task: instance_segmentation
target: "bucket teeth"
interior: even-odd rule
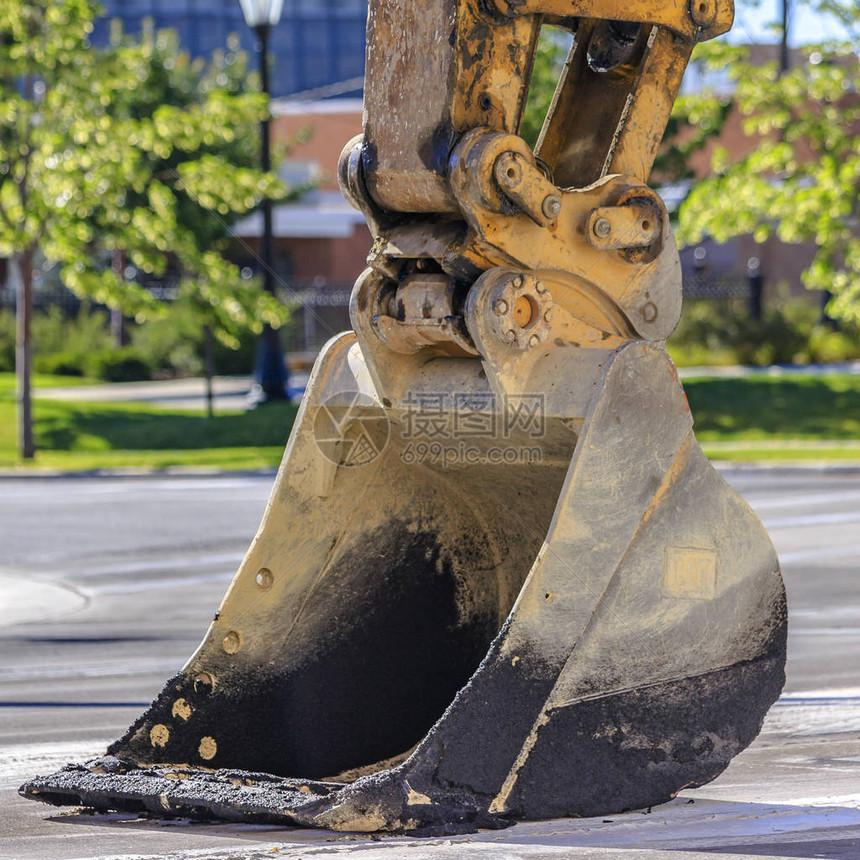
[[[68,765],[48,779],[36,779],[22,786],[22,796],[56,805],[78,804],[103,811],[114,809],[130,812],[145,812],[161,817],[186,817],[201,820],[226,820],[265,824],[294,825],[303,823],[301,811],[328,797],[343,786],[333,783],[279,778],[271,775],[237,770],[208,771],[196,768],[159,765],[144,767],[108,755],[79,765]]]

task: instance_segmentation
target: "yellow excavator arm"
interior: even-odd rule
[[[345,147],[339,168],[342,190],[367,218],[375,243],[351,297],[352,331],[331,340],[317,361],[261,526],[200,647],[145,712],[102,756],[26,783],[23,795],[49,803],[361,831],[453,833],[538,818],[602,815],[654,805],[714,778],[756,735],[784,680],[786,609],[779,564],[761,522],[704,459],[675,369],[661,346],[681,315],[681,271],[665,205],[646,182],[692,47],[730,28],[729,0],[370,0],[364,133]],[[570,30],[574,41],[535,151],[518,135],[541,25]]]

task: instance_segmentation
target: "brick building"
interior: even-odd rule
[[[365,266],[372,239],[362,214],[352,208],[340,193],[336,176],[337,160],[346,142],[361,132],[362,101],[347,98],[307,102],[273,101],[272,133],[274,145],[290,144],[289,152],[278,167],[281,178],[293,188],[313,182],[315,187],[296,202],[275,207],[273,214],[273,231],[275,242],[275,269],[285,299],[294,303],[291,347],[296,350],[315,350],[333,334],[349,327],[348,298],[354,282]],[[234,258],[256,271],[255,253],[262,229],[262,214],[255,213],[234,225]]]
[[[801,281],[801,274],[810,264],[816,251],[814,243],[787,244],[772,236],[763,243],[756,243],[750,234],[719,244],[708,240],[680,251],[686,290],[698,284],[702,286],[705,294],[719,281],[726,283],[730,292],[733,284],[742,283],[750,271],[750,263],[758,262],[758,270],[763,278],[766,301],[789,296],[820,303],[826,298],[818,292],[806,290]],[[703,149],[691,155],[689,163],[693,177],[700,178],[708,174],[714,148],[718,145],[725,148],[733,160],[749,155],[756,142],[745,135],[742,128],[744,118],[736,108],[730,113],[720,134],[708,141]],[[731,94],[731,85],[728,80],[704,74],[693,63],[685,76],[685,91],[694,92],[706,85],[717,93]],[[749,46],[750,61],[757,65],[778,61],[780,46],[776,44],[755,44]],[[806,54],[797,48],[788,52],[792,68],[808,62]],[[683,199],[685,191],[683,187],[678,190],[676,203]],[[681,184],[688,189],[696,179]]]

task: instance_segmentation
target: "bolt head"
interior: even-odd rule
[[[153,747],[164,747],[168,743],[170,735],[169,728],[163,724],[155,724],[150,731],[150,742]]]
[[[502,315],[508,312],[508,306],[507,302],[503,299],[497,299],[494,303],[494,312],[498,315]]]
[[[600,218],[596,219],[593,225],[593,231],[596,236],[600,238],[606,238],[611,232],[611,223],[605,218]]]
[[[225,652],[229,654],[236,654],[241,648],[241,638],[238,632],[234,631],[230,631],[222,638],[222,647]]]
[[[211,760],[217,753],[217,742],[210,735],[202,737],[198,747],[198,753],[201,758],[205,760]]]
[[[558,195],[550,194],[545,197],[542,203],[542,211],[545,217],[555,220],[561,212],[562,204],[561,198]]]
[[[513,330],[508,330],[504,336],[505,341],[511,343],[516,340],[516,332]]]
[[[203,672],[198,674],[193,681],[193,686],[194,692],[200,695],[206,695],[212,691],[214,685],[212,677],[207,673]]]
[[[523,280],[522,276],[516,276],[513,280],[513,286],[518,289],[523,286]]]
[[[658,309],[655,303],[648,301],[642,308],[642,317],[647,324],[653,322],[657,319],[658,313]]]
[[[536,347],[540,342],[540,338],[537,334],[533,334],[529,339],[528,344],[531,347]]]

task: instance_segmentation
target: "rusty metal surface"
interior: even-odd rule
[[[535,16],[508,20],[494,19],[482,10],[479,0],[438,0],[431,5],[417,5],[406,0],[389,0],[369,3],[365,105],[364,158],[369,193],[382,207],[399,212],[458,212],[446,181],[448,155],[456,139],[471,127],[484,126],[500,131],[517,132],[524,107],[533,53],[539,30],[539,19]]]
[[[678,38],[669,29],[642,27],[623,62],[608,69],[593,67],[590,54],[592,43],[599,35],[601,22],[586,21],[581,24],[567,60],[536,148],[536,154],[552,167],[556,181],[559,185],[581,187],[609,174],[627,174],[643,181],[647,179],[694,44]]]
[[[493,0],[495,6],[501,13],[509,16],[528,15],[539,13],[561,18],[599,19],[629,22],[643,22],[667,27],[688,40],[704,40],[713,38],[726,32],[731,28],[734,12],[733,0],[618,0]]]

